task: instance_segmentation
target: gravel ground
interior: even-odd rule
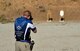
[[[71,23],[67,22],[69,23],[63,23],[65,24],[59,23],[40,23],[36,24],[38,23],[35,24],[37,27],[38,32],[36,34],[32,33],[31,34],[32,38],[35,42],[34,48],[33,51],[80,51],[80,23],[73,23],[69,22]],[[14,50],[15,48],[15,43],[14,32],[14,28],[13,23],[10,23],[6,24],[0,24],[0,51],[16,51]]]

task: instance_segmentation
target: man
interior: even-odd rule
[[[30,44],[31,44],[31,37],[30,37],[30,32],[32,30],[35,33],[37,32],[36,27],[33,25],[33,23],[32,23],[32,16],[31,16],[31,12],[27,10],[23,12],[23,16],[21,16],[20,18],[18,18],[15,20],[15,23],[14,26],[15,26],[15,38],[16,38],[16,43],[15,43],[15,51],[31,51],[32,50],[32,48],[30,48]],[[31,49],[31,50],[30,50]]]

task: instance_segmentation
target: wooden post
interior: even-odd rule
[[[52,17],[51,12],[52,11],[48,10],[47,15],[47,22],[52,22],[53,18]]]

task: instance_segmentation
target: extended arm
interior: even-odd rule
[[[29,26],[34,33],[37,33],[37,29],[33,24],[29,23],[28,24]]]

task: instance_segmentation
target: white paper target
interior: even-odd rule
[[[60,16],[63,17],[64,15],[64,11],[62,9],[60,12]]]

